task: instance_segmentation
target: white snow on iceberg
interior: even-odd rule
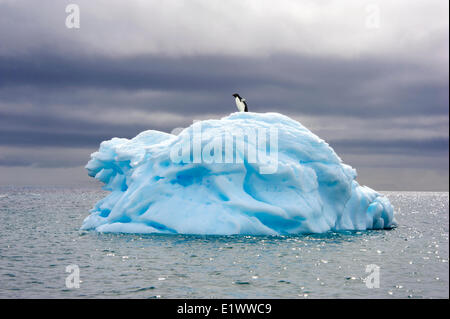
[[[277,113],[234,113],[219,120],[208,120],[195,123],[177,135],[151,130],[141,133],[133,139],[115,138],[101,143],[99,151],[93,153],[86,167],[90,175],[105,184],[104,189],[112,193],[98,202],[83,223],[82,229],[93,229],[100,232],[214,234],[220,235],[243,234],[281,235],[307,233],[321,233],[329,231],[378,229],[391,228],[396,225],[393,208],[387,198],[373,190],[356,182],[356,171],[342,162],[330,146],[296,121]],[[254,154],[266,154],[265,161],[254,161]],[[230,141],[232,146],[232,155],[225,154]],[[262,138],[261,132],[277,133]],[[246,132],[258,132],[255,139]],[[275,141],[277,146],[274,152],[270,148]],[[202,138],[195,137],[196,129]]]

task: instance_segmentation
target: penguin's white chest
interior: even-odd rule
[[[245,105],[237,96],[235,99],[236,105],[238,109],[240,112],[244,112],[245,110]]]

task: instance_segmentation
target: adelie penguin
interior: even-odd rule
[[[235,97],[236,106],[240,112],[248,112],[248,107],[245,99],[240,96],[240,95],[236,93],[232,96]]]

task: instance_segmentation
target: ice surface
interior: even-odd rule
[[[232,114],[219,120],[209,120],[197,122],[176,135],[152,130],[142,132],[133,139],[117,138],[102,142],[99,150],[91,155],[91,159],[86,166],[89,175],[104,183],[104,189],[112,193],[98,202],[83,223],[82,229],[92,229],[102,232],[207,234],[253,234],[276,235],[308,233],[321,233],[329,231],[379,229],[390,228],[396,225],[393,208],[387,198],[366,186],[360,186],[355,180],[357,171],[343,163],[330,146],[298,122],[278,113],[249,113]]]

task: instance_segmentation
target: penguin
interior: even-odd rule
[[[236,93],[232,96],[235,97],[236,106],[240,112],[248,112],[248,107],[245,99],[240,96],[240,95]]]

